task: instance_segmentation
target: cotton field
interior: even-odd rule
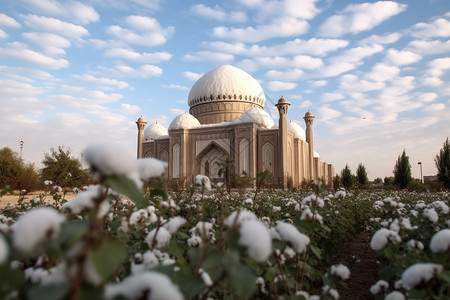
[[[268,189],[251,189],[227,192],[226,186],[211,187],[208,177],[198,176],[194,185],[184,192],[174,193],[163,190],[161,179],[165,166],[159,161],[147,159],[115,165],[110,158],[118,153],[97,151],[95,147],[86,153],[100,184],[84,188],[68,203],[56,189],[32,201],[10,205],[0,211],[0,298],[7,299],[245,299],[336,299],[352,275],[349,266],[333,261],[337,251],[357,233],[367,231],[371,237],[370,246],[376,253],[379,277],[368,290],[378,299],[444,299],[450,295],[450,196],[449,192],[431,193],[327,190],[324,186],[315,186],[309,191],[287,191]]]

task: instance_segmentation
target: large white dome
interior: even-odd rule
[[[226,121],[231,121],[239,117],[243,112],[252,107],[264,108],[265,96],[263,89],[256,79],[244,71],[231,65],[224,65],[212,70],[201,77],[193,86],[190,91],[188,99],[188,103],[190,107],[190,113],[196,117],[202,124],[220,123]]]
[[[163,126],[157,123],[154,124],[145,129],[144,134],[144,141],[148,141],[153,140],[157,137],[159,136],[168,135],[168,129]]]
[[[170,125],[169,126],[168,130],[185,129],[189,129],[197,127],[201,125],[200,123],[195,117],[188,113],[183,113],[174,118]]]
[[[246,123],[250,122],[258,124],[266,128],[270,128],[274,126],[274,122],[273,120],[268,113],[261,109],[254,107],[252,107],[244,112],[240,117],[232,122],[233,123]]]

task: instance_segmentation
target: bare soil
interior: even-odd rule
[[[348,288],[339,288],[340,299],[348,299],[357,300],[374,299],[374,296],[370,292],[370,287],[378,281],[378,268],[377,268],[375,252],[370,247],[370,238],[367,232],[364,231],[356,235],[355,235],[353,239],[344,245],[341,250],[336,256],[334,260],[334,264],[337,264],[341,263],[349,267],[351,274],[350,278],[346,282]]]
[[[20,195],[19,191],[14,191],[14,195],[12,195],[8,194],[0,198],[0,208],[2,208],[6,207],[8,202],[15,203],[20,199]],[[24,196],[24,201],[29,201],[45,193],[44,191],[34,191]],[[66,195],[64,196],[66,200],[70,200],[74,197],[73,193],[66,193]],[[47,193],[45,197],[45,199],[50,200],[52,200],[52,196]]]

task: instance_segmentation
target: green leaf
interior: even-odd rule
[[[444,272],[437,274],[437,278],[444,281],[448,283],[450,283],[450,271],[446,271],[448,272]]]
[[[60,233],[59,234],[58,239],[59,243],[64,244],[68,244],[70,245],[77,241],[88,232],[88,224],[86,221],[82,221],[76,220],[77,221],[72,221],[65,223],[62,224]]]
[[[311,244],[310,247],[311,250],[318,259],[321,259],[322,255],[322,253],[320,249],[321,248],[319,248],[316,246]]]
[[[34,300],[39,300],[43,299],[50,300],[57,300],[66,298],[70,290],[68,285],[60,285],[48,284],[50,285],[45,285],[35,286],[31,287],[27,292],[27,299]]]
[[[103,282],[106,282],[113,274],[117,267],[125,261],[127,257],[127,252],[126,247],[116,241],[112,240],[104,240],[98,249],[93,249],[90,251],[90,255],[96,270],[101,278]]]
[[[109,186],[117,192],[127,196],[135,203],[138,209],[143,208],[148,206],[148,201],[145,197],[145,195],[142,190],[139,189],[133,181],[128,178],[124,176],[110,176],[105,179],[105,184]]]
[[[225,263],[224,267],[228,275],[227,277],[227,281],[231,287],[237,294],[239,297],[248,298],[252,296],[256,289],[256,278],[251,269],[246,265],[239,262],[237,254],[227,253],[225,256]]]

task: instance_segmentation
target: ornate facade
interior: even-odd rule
[[[146,122],[142,117],[136,122],[138,127],[138,157],[154,157],[168,162],[168,177],[189,184],[193,183],[196,174],[206,175],[214,182],[224,181],[219,174],[220,163],[224,163],[228,159],[232,161],[230,172],[237,174],[245,173],[254,178],[258,172],[268,170],[272,175],[272,184],[283,188],[300,186],[303,180],[309,181],[318,178],[331,186],[334,175],[334,166],[322,161],[314,151],[313,144],[313,114],[308,111],[303,118],[306,125],[306,133],[298,124],[287,121],[287,114],[290,103],[282,96],[276,105],[279,113],[278,125],[274,125],[272,119],[263,109],[265,99],[264,92],[258,82],[246,72],[232,66],[224,65],[205,74],[194,85],[189,94],[190,113],[181,114],[174,119],[167,130],[159,124],[154,124],[145,129]]]

